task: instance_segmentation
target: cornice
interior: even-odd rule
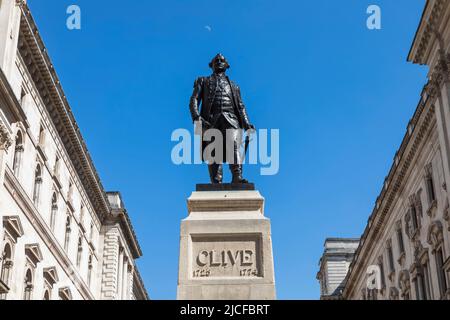
[[[385,222],[389,217],[394,201],[400,192],[418,152],[423,144],[424,139],[436,120],[434,103],[436,96],[427,95],[424,88],[421,100],[408,126],[407,132],[395,157],[394,162],[386,179],[382,190],[376,201],[375,207],[369,219],[361,240],[360,244],[356,250],[355,257],[350,266],[346,279],[347,285],[344,290],[344,297],[351,296],[356,280],[361,274],[365,274],[365,270],[362,272],[367,263],[368,252],[373,249],[373,244],[378,243],[376,241]]]
[[[101,221],[110,213],[110,207],[104,190],[98,175],[74,117],[61,85],[36,26],[29,9],[25,2],[21,5],[22,15],[19,42],[19,51],[38,90],[56,128],[60,136],[65,148],[98,216]]]
[[[431,50],[430,46],[436,38],[436,33],[439,30],[442,17],[445,12],[444,7],[449,5],[448,0],[427,0],[425,7],[408,56],[408,61],[422,65],[426,64],[426,59],[427,53]]]
[[[137,283],[139,287],[139,289],[145,298],[146,300],[150,300],[150,298],[144,284],[144,282],[138,269],[139,268],[134,268],[134,273],[135,283]]]

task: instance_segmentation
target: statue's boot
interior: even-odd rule
[[[223,179],[223,168],[221,164],[212,164],[208,166],[209,170],[210,178],[212,184],[221,184]]]
[[[230,169],[232,173],[233,178],[232,179],[232,183],[235,184],[243,184],[250,183],[245,179],[243,178],[242,173],[242,165],[230,165]]]

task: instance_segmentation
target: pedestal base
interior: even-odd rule
[[[188,200],[189,217],[182,221],[181,229],[179,277],[177,299],[182,300],[272,300],[276,299],[272,248],[270,220],[263,216],[264,199],[258,191],[212,191],[208,192],[194,192]]]

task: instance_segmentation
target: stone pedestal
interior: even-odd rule
[[[181,228],[179,274],[177,299],[182,300],[272,300],[276,299],[270,221],[264,215],[264,199],[258,191],[244,191],[210,191],[194,192],[188,200],[189,217],[182,221]]]

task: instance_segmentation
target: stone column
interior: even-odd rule
[[[177,296],[179,300],[272,300],[276,299],[270,220],[264,217],[264,199],[258,191],[235,191],[214,191],[194,192],[188,200],[189,217],[182,221],[181,230],[179,275]]]

